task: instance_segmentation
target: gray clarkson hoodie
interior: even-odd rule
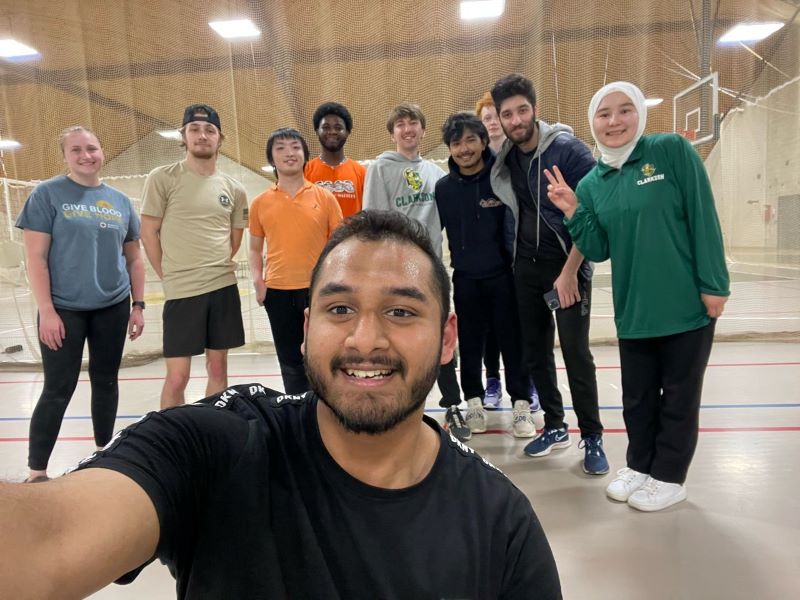
[[[434,195],[435,185],[438,180],[446,175],[445,171],[431,162],[420,157],[410,160],[395,150],[381,153],[367,168],[363,199],[363,209],[396,210],[418,221],[425,227],[440,258],[442,254],[442,230]]]

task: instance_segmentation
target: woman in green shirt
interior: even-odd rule
[[[643,511],[657,511],[686,499],[685,479],[697,444],[700,402],[703,378],[710,353],[716,319],[721,315],[730,291],[721,233],[710,185],[702,160],[684,138],[674,134],[643,135],[647,118],[643,93],[631,83],[614,82],[597,91],[589,106],[589,122],[601,156],[595,168],[586,175],[573,193],[557,169],[545,173],[549,181],[549,197],[566,215],[565,222],[575,243],[589,261],[612,260],[612,288],[622,371],[623,413],[628,434],[627,464],[607,488],[607,496]]]

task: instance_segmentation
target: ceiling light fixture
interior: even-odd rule
[[[179,130],[158,130],[158,134],[162,137],[173,140],[181,140],[182,136]]]
[[[778,22],[766,22],[764,23],[749,23],[736,25],[725,33],[718,41],[720,43],[754,42],[762,40],[782,28],[785,24]]]
[[[663,101],[663,98],[649,98],[645,99],[645,106],[648,107],[652,107],[660,105]]]
[[[260,36],[260,31],[250,19],[239,19],[235,20],[230,20],[209,22],[209,26],[217,32],[222,37],[228,39],[233,39],[252,38]]]
[[[18,141],[7,139],[5,140],[0,140],[0,150],[15,150],[21,147],[21,145]]]
[[[487,18],[493,18],[498,17],[504,13],[504,0],[465,0],[460,3],[460,18],[463,20],[473,20]]]
[[[35,58],[40,56],[39,52],[33,48],[26,45],[14,39],[2,39],[0,42],[0,57],[8,59],[14,59],[19,60]]]

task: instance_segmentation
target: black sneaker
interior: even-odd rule
[[[467,425],[460,411],[457,406],[451,406],[447,408],[445,415],[445,428],[449,430],[452,435],[460,441],[465,442],[470,440],[472,436],[471,430]]]

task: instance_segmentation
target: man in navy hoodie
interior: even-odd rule
[[[589,346],[589,335],[592,268],[573,244],[563,221],[564,215],[547,197],[547,181],[542,172],[557,165],[570,185],[575,185],[596,165],[589,148],[572,134],[572,129],[562,124],[549,125],[537,118],[536,94],[531,81],[519,74],[512,74],[496,82],[490,91],[507,137],[491,170],[491,185],[496,194],[511,210],[514,216],[514,272],[523,343],[523,361],[536,386],[545,416],[545,430],[524,448],[527,456],[545,456],[554,449],[567,447],[571,444],[564,416],[563,401],[557,385],[554,351],[554,333],[557,325],[573,403],[585,452],[583,470],[590,474],[605,474],[609,469],[602,444],[602,425],[599,417],[598,394],[594,361]],[[556,290],[559,307],[552,312],[543,295]]]
[[[522,370],[520,332],[512,269],[513,241],[513,217],[510,210],[493,193],[489,179],[494,157],[488,146],[488,131],[478,116],[470,113],[456,113],[447,118],[442,128],[443,140],[450,150],[449,175],[436,182],[435,195],[439,217],[446,232],[452,261],[455,310],[458,318],[458,335],[461,360],[461,387],[468,406],[465,420],[472,433],[486,432],[486,418],[483,406],[485,391],[482,381],[482,356],[487,333],[490,329],[496,332],[505,368],[506,387],[515,406],[523,406],[527,415],[530,411],[529,378]]]

